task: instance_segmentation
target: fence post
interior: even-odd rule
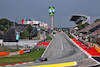
[[[17,50],[19,50],[19,46],[17,41],[16,44]]]

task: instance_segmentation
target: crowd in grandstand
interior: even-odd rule
[[[78,31],[80,32],[85,31],[83,32],[87,32],[97,26],[100,25],[100,22],[95,22],[91,24],[80,30]],[[90,35],[94,35],[95,36],[100,35],[100,28],[96,30],[95,31],[90,33]]]
[[[100,22],[95,22],[91,24],[80,30],[79,31],[79,32],[83,31],[86,32],[91,29],[97,26],[98,25],[100,25]]]
[[[94,35],[95,36],[100,35],[100,28],[97,30],[96,30],[89,35]]]

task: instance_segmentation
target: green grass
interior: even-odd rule
[[[47,37],[46,41],[47,40],[52,40],[52,39],[49,35],[46,35]]]
[[[9,48],[5,46],[1,46],[0,48],[0,52],[7,51],[14,52],[19,50],[15,49]]]
[[[16,55],[9,57],[4,57],[0,58],[0,65],[12,64],[16,63],[27,62],[33,61],[34,59],[38,59],[40,56],[41,58],[41,56],[43,53],[45,49],[41,48],[40,48],[39,52],[38,50],[37,52],[35,48],[32,52],[23,54],[21,55]]]
[[[71,34],[67,33],[67,34],[69,37],[70,38],[74,38]]]
[[[95,42],[90,42],[93,43],[97,43]]]

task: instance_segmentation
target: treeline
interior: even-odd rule
[[[99,22],[100,20],[100,19],[97,19],[93,22]]]
[[[56,29],[65,29],[70,30],[70,28],[66,27],[68,28],[53,28]]]
[[[14,27],[14,24],[16,27],[17,23],[15,22],[13,22],[5,18],[1,18],[3,19],[0,19],[0,30],[4,32],[4,33],[9,29],[12,27]],[[20,32],[20,35],[21,33],[20,38],[23,39],[29,38],[29,35],[33,29],[34,28],[30,25],[28,25],[26,30],[25,30],[22,32]]]
[[[34,28],[30,25],[28,25],[26,31],[25,29],[23,33],[21,33],[20,39],[28,39],[29,38],[29,34],[31,34],[31,32],[33,29]]]
[[[80,30],[84,28],[90,24],[86,23],[83,23],[85,24],[79,23],[77,27],[78,27],[78,30]]]
[[[3,19],[0,19],[0,30],[6,32],[8,28],[9,29],[12,25],[13,26],[14,23],[17,23],[15,22],[13,22],[5,18],[1,18]]]
[[[78,30],[80,30],[84,28],[89,25],[88,23],[82,24],[83,23],[79,23],[77,27],[78,27]],[[100,22],[100,19],[97,19],[93,22]]]

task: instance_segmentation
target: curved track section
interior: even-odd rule
[[[44,56],[48,58],[48,60],[57,60],[61,61],[59,60],[64,61],[65,58],[65,62],[77,61],[88,58],[89,57],[85,54],[78,48],[70,41],[68,36],[65,34],[58,33],[54,36],[56,37],[53,37],[53,40],[47,51]]]
[[[74,42],[70,41],[69,37],[65,34],[61,33],[57,33],[57,34],[54,35],[56,36],[52,36],[52,40],[53,39],[48,48],[44,55],[44,56],[48,58],[48,61],[47,62],[37,63],[33,63],[17,66],[12,66],[15,67],[23,67],[30,66],[43,65],[52,64],[65,63],[65,62],[68,63],[66,62],[80,61],[89,57],[80,50],[80,49],[75,46],[76,45],[72,43]]]

